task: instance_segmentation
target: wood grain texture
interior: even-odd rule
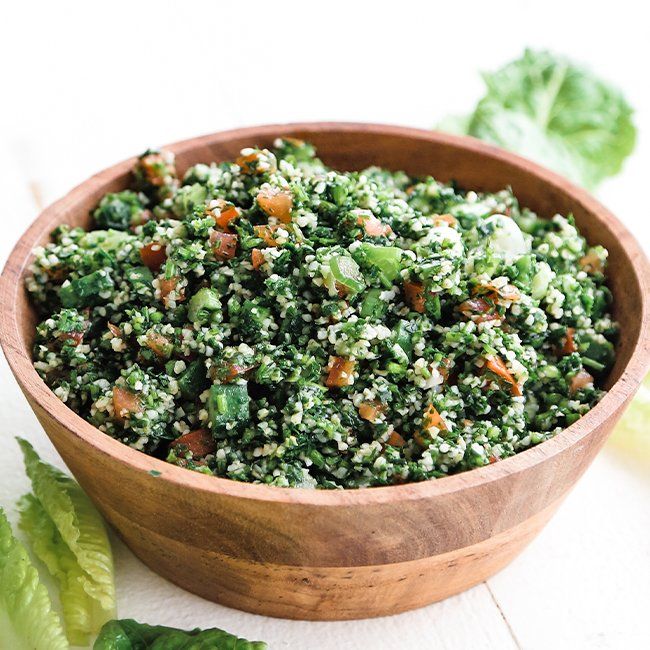
[[[624,328],[608,383],[609,392],[593,410],[554,439],[489,467],[425,483],[351,491],[314,491],[243,484],[197,474],[149,457],[107,437],[64,406],[48,389],[31,366],[30,351],[35,319],[21,284],[34,246],[46,242],[51,229],[60,222],[87,226],[89,211],[104,193],[126,187],[133,159],[96,175],[43,212],[15,247],[5,268],[0,289],[0,335],[8,361],[34,411],[67,465],[133,551],[152,568],[185,588],[228,605],[275,616],[333,619],[383,615],[420,606],[470,587],[503,567],[539,530],[593,459],[647,370],[649,355],[649,278],[647,261],[629,232],[598,202],[560,177],[529,162],[474,140],[397,127],[324,123],[250,128],[216,134],[172,145],[181,172],[191,164],[233,158],[244,145],[268,145],[280,134],[312,140],[326,162],[340,169],[359,169],[372,163],[459,182],[460,186],[494,191],[510,185],[523,204],[546,216],[571,212],[591,243],[601,243],[610,250],[610,286],[615,297],[614,312]],[[156,478],[148,473],[152,468],[162,473]]]

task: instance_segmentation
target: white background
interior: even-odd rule
[[[483,91],[478,70],[490,70],[518,56],[525,46],[550,48],[586,63],[622,89],[637,112],[639,145],[620,176],[604,184],[598,194],[650,250],[650,233],[647,194],[650,177],[650,24],[640,2],[413,2],[212,2],[59,2],[5,2],[0,19],[0,191],[3,235],[0,239],[1,260],[38,210],[99,169],[155,145],[240,125],[307,120],[344,120],[394,123],[429,128],[446,114],[468,111]],[[650,469],[618,454],[610,443],[539,538],[505,571],[469,592],[415,612],[378,620],[338,623],[314,623],[273,620],[231,610],[193,597],[159,578],[139,563],[119,542],[115,541],[120,615],[149,622],[195,627],[219,626],[249,638],[264,639],[274,648],[331,650],[359,648],[527,648],[648,648],[650,643],[647,621],[650,602]],[[27,488],[13,434],[28,436],[48,459],[60,463],[2,360],[0,364],[0,501],[15,522],[14,502]]]

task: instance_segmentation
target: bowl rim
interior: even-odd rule
[[[0,341],[11,370],[30,402],[34,402],[67,432],[104,455],[137,471],[152,473],[151,480],[168,482],[176,486],[224,496],[283,504],[299,504],[313,506],[358,506],[426,499],[467,489],[525,471],[577,444],[613,413],[619,411],[634,394],[650,365],[650,264],[638,243],[621,222],[596,199],[558,174],[520,156],[473,138],[402,126],[347,122],[299,122],[244,127],[227,130],[175,142],[165,147],[178,155],[202,145],[229,141],[236,138],[267,138],[301,131],[330,133],[341,132],[353,133],[362,131],[378,136],[396,136],[458,147],[485,159],[503,162],[535,176],[599,217],[622,242],[622,248],[632,264],[643,297],[639,308],[641,327],[629,361],[619,377],[599,403],[580,419],[549,440],[496,463],[457,474],[427,481],[398,485],[336,490],[316,490],[308,488],[288,488],[248,483],[202,474],[173,465],[127,446],[102,432],[61,402],[39,376],[25,351],[17,316],[18,292],[23,290],[23,278],[36,242],[45,230],[50,230],[60,211],[89,192],[129,171],[136,157],[129,158],[90,177],[41,212],[24,233],[11,251],[0,277]]]

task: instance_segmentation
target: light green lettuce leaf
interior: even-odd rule
[[[242,639],[222,630],[215,628],[203,630],[197,629],[188,631],[162,626],[153,626],[130,619],[111,621],[104,626],[94,644],[94,650],[266,650],[268,646],[263,642],[252,642]]]
[[[449,115],[445,117],[437,124],[436,129],[444,132],[459,135],[467,135],[469,128],[469,124],[471,119],[471,115]]]
[[[98,603],[88,595],[84,588],[85,575],[72,552],[63,540],[52,520],[34,495],[29,494],[20,499],[19,506],[21,516],[19,525],[28,537],[33,552],[46,566],[51,574],[58,582],[67,638],[72,645],[87,646],[91,635],[95,634],[107,620]]]
[[[109,541],[103,520],[79,485],[72,479],[54,467],[42,461],[28,442],[18,438],[24,457],[26,471],[31,481],[34,495],[53,523],[63,542],[73,554],[80,569],[79,580],[85,592],[98,603],[103,612],[100,618],[104,620],[114,617],[115,607],[115,594],[113,560]]]
[[[469,118],[463,132],[493,143],[531,158],[563,174],[588,188],[593,188],[605,178],[619,172],[625,159],[634,148],[637,133],[632,120],[632,110],[619,91],[587,70],[549,52],[526,50],[523,56],[493,73],[483,75],[488,90]],[[463,129],[463,121],[456,118],[451,124],[453,133]]]
[[[32,563],[25,548],[14,536],[4,511],[0,508],[0,647],[13,650],[65,650],[69,648],[59,617],[54,611],[46,588],[40,583],[37,570]]]
[[[469,121],[468,133],[475,137],[520,154],[538,162],[571,179],[582,182],[585,172],[583,163],[567,146],[562,138],[548,132],[528,115],[524,113],[504,108],[497,102],[488,99],[480,102]]]

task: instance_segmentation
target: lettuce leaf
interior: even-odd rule
[[[585,172],[583,163],[567,146],[562,138],[550,133],[532,117],[524,113],[505,108],[496,102],[488,99],[480,102],[470,120],[468,130],[471,135],[501,147],[521,154],[536,161],[573,180],[585,185]]]
[[[636,130],[632,121],[632,110],[619,91],[585,69],[549,52],[526,50],[523,57],[490,74],[483,75],[488,90],[466,123],[457,117],[442,123],[440,127],[474,136],[529,157],[553,169],[588,188],[596,187],[604,178],[619,173],[625,159],[635,148]]]
[[[21,516],[19,525],[28,537],[33,552],[46,566],[50,573],[58,582],[66,635],[72,645],[84,646],[88,645],[91,635],[95,634],[108,619],[97,602],[88,595],[84,588],[85,575],[72,552],[63,540],[52,520],[34,495],[28,494],[19,501],[19,508]]]
[[[37,570],[32,563],[25,548],[14,536],[4,512],[0,507],[0,647],[15,650],[65,650],[69,648],[59,617],[54,611],[46,587],[40,583]]]
[[[131,619],[109,621],[102,629],[93,646],[94,650],[265,650],[268,646],[263,642],[250,642],[216,628],[208,629],[203,631],[199,629],[188,631],[162,626],[153,626],[141,623]]]
[[[115,616],[115,591],[112,553],[103,520],[79,485],[72,479],[54,467],[42,461],[28,442],[22,439],[17,440],[23,452],[26,470],[32,484],[34,496],[51,521],[58,534],[50,543],[44,540],[39,545],[39,555],[58,580],[65,574],[65,580],[75,578],[66,592],[73,600],[67,605],[71,616],[71,608],[78,608],[80,604],[76,591],[78,583],[88,597],[97,602],[91,615],[95,630],[104,622]],[[30,531],[31,517],[37,516],[33,502],[29,521],[25,519],[26,530]],[[75,624],[83,628],[80,613],[75,615]],[[70,563],[73,557],[79,571],[74,570]],[[55,559],[55,551],[61,551],[65,554]],[[66,546],[70,554],[61,549]]]

